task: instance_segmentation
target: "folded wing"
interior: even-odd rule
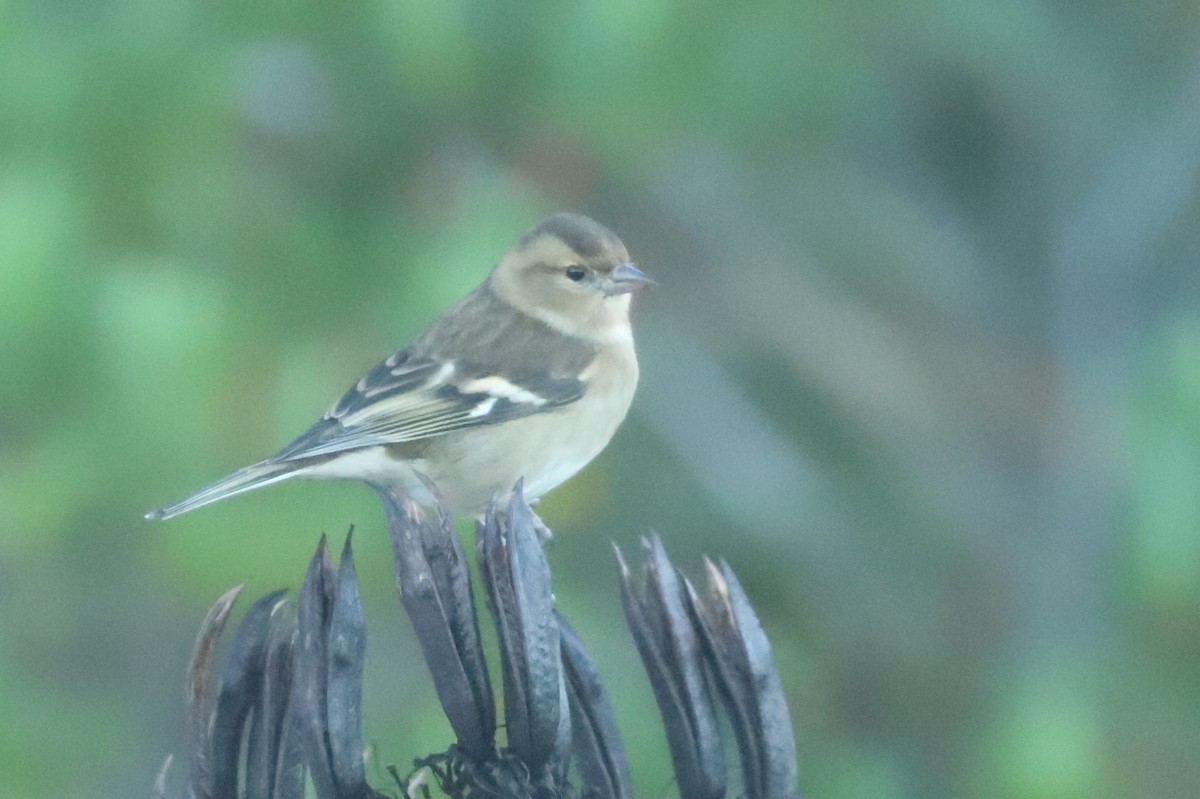
[[[579,378],[525,374],[521,380],[450,360],[416,356],[404,349],[371,370],[334,405],[320,421],[269,460],[273,462],[294,461],[366,447],[409,442],[553,410],[580,398],[585,386]]]

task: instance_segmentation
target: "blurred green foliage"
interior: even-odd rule
[[[725,554],[742,577],[775,645],[797,726],[803,788],[808,796],[1039,799],[1193,795],[1200,780],[1200,307],[1195,260],[1200,246],[1200,5],[1181,2],[795,2],[439,3],[380,0],[358,4],[18,1],[0,4],[0,724],[0,796],[145,796],[162,756],[179,746],[183,666],[202,610],[227,585],[248,579],[255,594],[297,583],[317,535],[356,524],[370,635],[366,729],[377,769],[443,747],[450,736],[394,596],[382,513],[364,488],[338,484],[284,485],[157,526],[140,515],[274,449],[309,424],[355,378],[477,282],[515,235],[550,209],[579,208],[610,224],[661,287],[637,308],[644,381],[632,415],[606,455],[546,501],[558,600],[607,673],[642,792],[670,793],[666,750],[619,611],[608,546],[657,528],[680,564]]]

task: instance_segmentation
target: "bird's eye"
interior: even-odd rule
[[[579,282],[583,280],[587,273],[584,267],[576,265],[573,265],[566,267],[565,272],[566,277],[574,282]]]

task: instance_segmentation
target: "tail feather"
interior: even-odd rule
[[[145,519],[156,520],[166,520],[217,501],[285,480],[297,475],[302,465],[296,462],[284,463],[277,463],[269,461],[262,461],[243,468],[179,501],[171,505],[145,514]]]

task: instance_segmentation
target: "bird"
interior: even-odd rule
[[[241,469],[175,503],[146,514],[146,519],[165,520],[230,497],[295,478],[357,479],[376,487],[396,488],[420,504],[444,501],[455,515],[482,515],[492,498],[522,480],[525,497],[534,502],[578,472],[604,449],[627,414],[640,376],[630,321],[631,296],[654,282],[633,263],[623,242],[606,227],[584,215],[564,212],[546,217],[518,238],[479,286],[442,314],[406,346],[369,370],[311,427],[272,456]]]

